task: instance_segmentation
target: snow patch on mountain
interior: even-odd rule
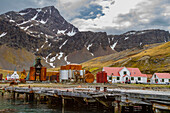
[[[51,53],[45,58],[43,58],[47,64],[48,64],[52,67],[55,68],[54,63],[48,62],[48,57],[53,53]]]
[[[38,12],[41,12],[42,10],[43,9],[39,8],[35,10]]]
[[[20,26],[25,24],[31,21],[29,20],[28,21],[24,21],[21,23],[16,25]]]
[[[138,33],[136,34],[138,35],[145,34],[147,32],[143,31]]]
[[[59,55],[57,53],[56,56],[52,57],[50,60],[50,62],[54,62],[55,61],[57,56]]]
[[[54,63],[49,63],[49,65],[53,67],[54,68],[55,68]]]
[[[7,33],[8,32],[3,32],[0,36],[0,38],[6,35]]]
[[[67,57],[66,55],[64,59],[67,64],[68,64],[72,63],[67,60],[68,55]]]
[[[38,14],[37,12],[36,15],[32,18],[31,19],[31,20],[35,20],[37,18]]]
[[[11,19],[10,21],[9,19],[9,22],[13,22],[14,24],[15,21]]]
[[[39,21],[40,23],[45,24],[47,23],[48,19],[45,21],[43,20]]]
[[[64,33],[68,30],[67,29],[65,30],[59,30],[58,29],[57,34],[66,34]]]
[[[126,35],[132,35],[136,34],[136,31],[132,31],[125,34]]]
[[[87,47],[88,52],[89,50],[89,48],[92,47],[93,44],[89,44]]]
[[[50,47],[51,46],[51,42],[48,46]]]
[[[110,38],[108,38],[108,41],[110,45]]]
[[[64,53],[62,52],[60,52],[58,57],[57,57],[59,61],[61,58],[62,58]]]
[[[67,43],[68,39],[58,48],[60,49]]]
[[[118,42],[118,39],[114,44],[110,46],[113,51],[116,46]]]
[[[24,28],[23,26],[22,29],[23,27],[25,31],[29,28],[35,25],[32,24],[31,25]],[[21,27],[20,26],[20,28],[21,28]]]
[[[69,36],[73,36],[77,33],[73,31],[75,30],[74,29],[73,27],[71,33],[70,31],[66,34]]]
[[[125,37],[125,39],[124,40],[130,39],[128,38],[130,37]]]
[[[89,53],[93,56],[95,55],[93,53]]]
[[[41,47],[42,49],[47,42],[48,44],[48,39],[46,37],[46,40],[42,46]]]

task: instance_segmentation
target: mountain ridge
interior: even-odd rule
[[[42,57],[43,60],[52,67],[56,67],[62,65],[70,63],[81,63],[96,57],[98,57],[115,53],[123,51],[127,49],[131,49],[135,47],[142,48],[144,45],[157,43],[168,42],[170,35],[168,31],[161,30],[157,29],[144,30],[140,31],[129,31],[125,33],[118,35],[109,35],[105,32],[96,32],[88,31],[80,32],[76,27],[69,23],[62,17],[57,9],[52,6],[41,8],[29,8],[16,12],[13,11],[0,15],[0,45],[5,45],[12,48],[19,49],[25,48],[28,51],[34,54],[34,55]]]

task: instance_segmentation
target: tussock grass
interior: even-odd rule
[[[127,50],[109,55],[104,56],[95,58],[86,62],[82,63],[85,69],[91,69],[93,74],[95,74],[100,70],[102,70],[102,67],[106,67],[104,66],[111,67],[122,67],[124,66],[129,67],[133,67],[138,68],[144,73],[148,73],[152,74],[155,72],[170,72],[170,63],[169,65],[170,59],[170,42],[166,42],[168,43],[161,43],[149,45],[145,45],[143,49],[140,49],[136,48]]]

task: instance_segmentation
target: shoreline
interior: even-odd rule
[[[114,88],[124,89],[145,90],[161,91],[170,91],[170,85],[159,85],[155,84],[157,85],[141,84],[112,84],[96,83],[92,83],[94,84],[88,83],[79,83],[81,84],[77,83],[76,84],[72,83],[64,83],[66,84],[58,83],[24,83],[26,84],[21,83],[17,85],[15,85],[13,86],[20,87],[37,87],[52,88],[74,88],[79,87],[79,88],[83,87],[81,88],[97,87],[107,87],[113,89],[113,88],[116,89]],[[10,83],[0,83],[0,88],[5,87],[11,86],[10,85]]]

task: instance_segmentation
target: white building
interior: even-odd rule
[[[17,71],[13,71],[15,72],[11,75],[11,79],[14,80],[19,80],[19,74],[18,76]]]
[[[11,80],[11,76],[12,75],[8,74],[7,73],[6,80]]]
[[[170,83],[170,73],[154,73],[151,79],[151,83],[160,83],[165,84],[166,83]]]
[[[117,83],[124,83],[126,82],[137,83],[135,82],[140,83],[147,83],[147,76],[146,74],[142,74],[138,68],[134,68],[118,67],[103,67],[103,70],[101,71],[105,71],[107,74],[108,78],[108,82]]]

